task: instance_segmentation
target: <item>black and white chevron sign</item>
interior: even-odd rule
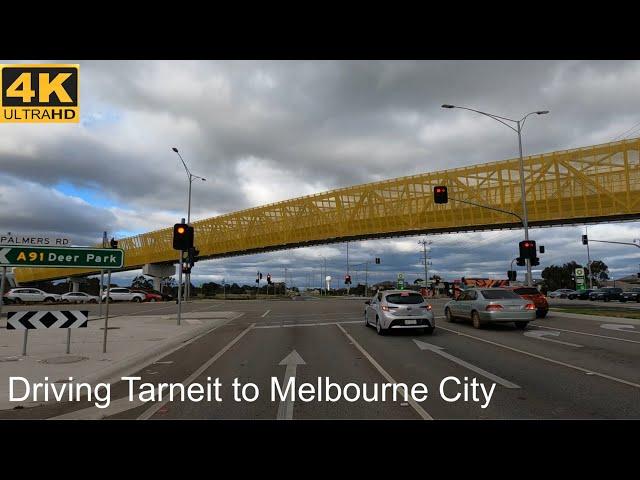
[[[17,312],[7,312],[7,330],[12,329],[20,330],[33,329],[64,328],[86,328],[88,319],[89,311],[21,311]]]

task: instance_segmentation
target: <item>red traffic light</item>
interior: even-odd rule
[[[434,193],[434,202],[437,204],[441,204],[448,203],[448,193],[447,186],[435,186],[433,191]]]

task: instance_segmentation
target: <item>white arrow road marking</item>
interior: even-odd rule
[[[629,333],[640,333],[639,331],[635,331],[635,327],[633,325],[623,324],[604,324],[600,325],[600,327],[605,329],[621,331]]]
[[[528,331],[524,332],[525,336],[534,338],[546,341],[565,345],[575,347],[582,347],[582,345],[546,338],[544,337],[549,335],[557,337],[561,334],[559,332],[551,331],[535,331],[531,330],[533,331]]]
[[[295,349],[281,361],[278,365],[286,365],[284,380],[285,389],[291,378],[295,379],[297,367],[299,365],[306,365],[306,363],[297,352]],[[285,400],[280,402],[277,414],[277,420],[293,420],[293,409],[294,401],[289,395]]]
[[[1,249],[0,250],[0,264],[5,263],[3,264],[7,264],[10,263],[8,259],[6,258],[6,254],[10,252],[13,249],[9,248],[3,248]]]
[[[509,389],[519,389],[521,387],[509,381],[484,370],[461,359],[445,352],[444,351],[443,347],[441,347],[414,339],[414,341],[420,350],[428,350],[464,367],[481,375]]]

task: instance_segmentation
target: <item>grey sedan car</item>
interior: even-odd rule
[[[536,307],[534,303],[524,299],[512,291],[499,288],[472,288],[462,292],[458,298],[449,302],[445,306],[445,314],[448,321],[454,322],[457,318],[471,320],[475,328],[481,328],[483,324],[494,322],[514,322],[517,328],[525,329],[529,321],[536,320]]]
[[[389,290],[379,292],[370,300],[366,301],[364,316],[366,326],[374,325],[379,335],[385,335],[389,330],[402,329],[414,329],[431,334],[435,328],[435,319],[431,307],[419,293],[403,290]]]

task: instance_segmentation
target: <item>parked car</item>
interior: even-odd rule
[[[567,296],[568,299],[572,300],[576,299],[585,300],[589,299],[589,297],[591,293],[596,291],[596,289],[586,289],[588,290],[583,290],[571,292]]]
[[[518,286],[506,287],[521,297],[534,303],[536,307],[536,318],[545,318],[549,310],[549,306],[546,298],[536,287]]]
[[[59,301],[61,296],[58,294],[47,293],[39,289],[33,288],[15,288],[10,290],[4,295],[4,299],[8,300],[8,302],[17,304],[31,302],[44,302],[53,303]]]
[[[629,290],[624,292],[623,292],[620,298],[620,302],[633,301],[640,302],[640,287],[634,287]]]
[[[99,297],[90,295],[84,292],[69,292],[61,295],[60,301],[63,303],[98,303]]]
[[[458,298],[448,302],[445,306],[445,315],[448,321],[453,322],[460,318],[472,321],[474,328],[481,328],[483,324],[491,322],[514,322],[516,327],[520,329],[525,329],[528,323],[536,319],[536,307],[534,303],[521,297],[509,289],[501,288],[472,288],[462,292]]]
[[[163,301],[163,297],[161,294],[150,291],[136,290],[132,290],[132,292],[139,293],[141,293],[145,295],[145,299],[142,301],[152,302]]]
[[[591,301],[599,300],[607,302],[613,300],[620,300],[623,292],[622,288],[612,287],[603,287],[593,292],[588,296]]]
[[[377,293],[371,300],[367,300],[364,314],[365,326],[374,325],[379,335],[385,335],[389,330],[400,329],[417,329],[421,332],[432,334],[435,328],[435,319],[432,308],[418,292],[402,290],[390,290]]]
[[[141,302],[145,300],[146,296],[144,293],[136,292],[131,291],[129,288],[113,287],[115,288],[110,288],[109,295],[109,302],[122,301],[126,301]],[[102,301],[106,301],[106,289],[102,297]]]
[[[549,292],[548,295],[549,298],[567,298],[568,294],[572,293],[575,291],[571,289],[559,289],[552,292]]]

